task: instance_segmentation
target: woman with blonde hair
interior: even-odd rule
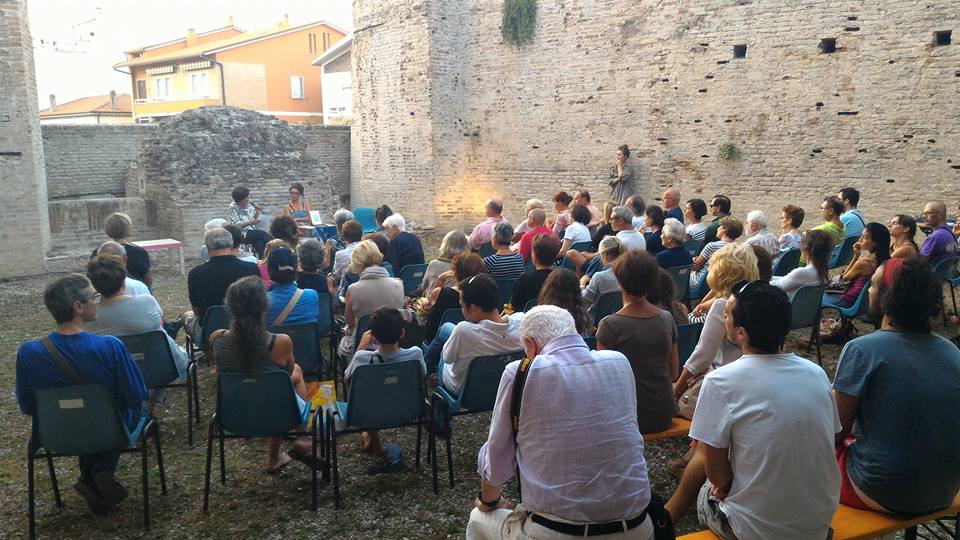
[[[587,312],[593,316],[596,310],[596,303],[603,294],[616,292],[620,289],[617,280],[612,271],[612,266],[618,257],[626,251],[625,245],[615,236],[608,236],[600,241],[598,253],[603,268],[592,276],[585,275],[581,278],[580,283],[582,290],[582,296],[587,305]]]
[[[606,237],[615,235],[616,233],[613,229],[611,222],[613,208],[619,205],[612,201],[605,201],[601,207],[601,217],[600,224],[596,231],[592,246],[594,252],[599,251],[599,245],[601,240]]]
[[[347,360],[351,359],[354,351],[354,334],[357,322],[362,316],[372,314],[377,308],[386,307],[403,309],[405,300],[402,280],[391,278],[387,270],[379,265],[383,259],[381,251],[373,241],[363,240],[354,248],[350,258],[349,271],[359,276],[359,280],[347,287],[344,302],[344,315],[347,323],[343,337],[340,343],[340,354]]]
[[[438,257],[429,263],[423,277],[421,285],[421,292],[422,296],[428,296],[434,288],[434,284],[439,276],[445,272],[451,270],[451,263],[456,256],[470,251],[468,237],[460,230],[451,230],[443,238],[440,245]]]

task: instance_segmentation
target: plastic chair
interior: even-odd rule
[[[571,245],[569,250],[581,252],[588,251],[592,248],[592,242],[579,242]],[[561,261],[560,266],[575,272],[577,271],[572,262],[570,262],[568,258],[565,254]]]
[[[691,239],[684,242],[683,247],[690,253],[691,257],[696,257],[702,249],[704,243],[702,241],[698,240]]]
[[[123,336],[118,336],[139,366],[147,389],[176,388],[185,388],[187,395],[188,446],[193,446],[193,429],[194,421],[200,423],[200,417],[196,363],[188,362],[185,374],[185,383],[176,383],[179,376],[178,370],[165,332],[160,330],[150,332]]]
[[[392,264],[390,262],[386,261],[382,261],[379,265],[381,267],[387,270],[389,277],[396,277],[395,271]]]
[[[428,264],[414,264],[412,265],[407,265],[402,268],[398,276],[403,281],[404,289],[404,295],[407,296],[419,288],[423,281],[423,277],[426,271]]]
[[[621,293],[618,291],[614,291],[605,293],[598,298],[595,304],[593,320],[596,327],[600,322],[603,318],[620,310],[623,306]]]
[[[801,250],[797,249],[789,249],[781,252],[773,270],[773,276],[785,276],[791,271],[799,266],[799,262],[801,255]]]
[[[812,327],[807,347],[808,352],[813,344],[816,343],[818,364],[822,365],[821,346],[819,331],[824,292],[827,286],[823,284],[817,284],[803,286],[796,290],[791,298],[792,314],[790,330]]]
[[[689,281],[692,265],[682,265],[671,267],[666,269],[674,283],[676,298],[689,305]]]
[[[496,253],[496,251],[493,247],[489,241],[480,246],[479,251],[478,249],[478,254],[481,258],[485,258],[492,255]]]
[[[318,301],[319,307],[317,323],[317,329],[318,337],[328,337],[329,352],[331,361],[327,363],[321,354],[319,358],[323,364],[321,367],[324,373],[335,379],[335,369],[332,363],[336,357],[336,352],[340,337],[340,330],[336,324],[334,324],[333,301],[332,295],[327,292],[322,292],[318,291]]]
[[[448,322],[456,324],[465,320],[463,314],[462,309],[456,308],[445,310],[443,314],[441,319],[440,326]]]
[[[319,335],[317,323],[308,323],[276,325],[270,328],[270,332],[289,336],[293,344],[293,352],[296,363],[300,366],[304,376],[318,376],[321,368],[324,363],[320,350]]]
[[[229,328],[231,317],[223,305],[215,305],[209,307],[203,320],[200,335],[191,340],[188,335],[185,343],[189,358],[191,363],[196,361],[195,352],[205,350],[208,346],[210,335],[216,330]]]
[[[326,241],[335,237],[337,233],[337,228],[335,225],[327,226],[315,226],[315,236],[322,241]]]
[[[447,462],[450,488],[454,487],[454,479],[452,455],[452,420],[454,416],[492,411],[494,406],[501,378],[506,364],[524,359],[524,350],[505,354],[476,357],[470,363],[469,369],[459,396],[455,395],[438,383],[431,401],[431,407],[435,424],[442,426],[439,430],[434,428],[430,431],[428,447],[429,457],[433,466],[433,492],[438,494],[436,448],[436,435],[446,440]]]
[[[375,232],[377,228],[375,216],[375,209],[366,207],[360,207],[353,210],[354,218],[361,226],[364,234]]]
[[[501,305],[505,305],[511,302],[514,286],[516,279],[511,279],[507,280],[501,279],[497,279],[496,281],[499,291],[499,296]]]
[[[852,260],[853,254],[853,246],[860,238],[855,236],[845,237],[843,242],[833,249],[828,264],[829,269],[840,268],[838,267],[846,266]]]
[[[159,427],[152,419],[142,417],[132,431],[126,426],[112,394],[104,387],[97,385],[73,385],[64,387],[34,390],[35,413],[32,418],[32,430],[27,449],[29,537],[35,538],[35,482],[34,461],[40,459],[47,460],[56,507],[63,507],[52,458],[78,456],[110,451],[125,453],[139,453],[141,457],[141,486],[143,498],[143,527],[149,531],[148,440],[152,435],[154,440],[162,494],[167,494]]]
[[[424,397],[424,382],[420,362],[415,360],[357,366],[352,375],[349,393],[346,402],[337,402],[336,411],[327,411],[324,421],[323,442],[325,461],[325,479],[332,467],[335,508],[340,509],[339,475],[337,453],[337,435],[410,426],[415,422],[417,427],[416,467],[419,467]]]
[[[838,304],[839,295],[824,296],[821,302],[821,310],[827,308],[834,309],[840,313],[842,324],[845,324],[854,318],[867,313],[869,309],[868,293],[871,285],[871,279],[867,281],[850,307],[843,307]]]
[[[538,305],[538,300],[539,299],[536,298],[529,300],[524,307],[524,312],[527,312]]]
[[[309,403],[301,410],[288,374],[281,370],[253,374],[220,372],[217,376],[217,407],[211,421],[208,433],[204,487],[203,511],[208,513],[213,442],[216,437],[219,444],[220,483],[226,484],[224,441],[228,438],[253,438],[310,436],[312,440],[312,456],[313,460],[311,494],[313,511],[317,510],[317,458],[319,411],[314,415],[312,426],[307,427],[310,414]]]
[[[694,350],[699,340],[703,327],[703,323],[691,323],[677,326],[678,336],[679,368],[682,370],[687,360]]]
[[[955,293],[954,291],[955,287],[960,286],[960,269],[956,263],[947,275],[946,280],[950,287],[952,302],[954,310],[954,314],[958,315],[957,305]]]

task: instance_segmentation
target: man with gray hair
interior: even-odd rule
[[[205,232],[204,241],[210,256],[208,261],[192,269],[188,274],[188,293],[192,310],[183,314],[184,327],[190,336],[199,336],[208,308],[214,305],[222,305],[228,287],[237,280],[248,275],[259,276],[259,267],[254,263],[239,260],[233,253],[233,235],[224,228],[215,228]]]
[[[484,208],[486,217],[484,221],[475,226],[469,237],[469,243],[472,250],[479,250],[482,245],[489,242],[492,237],[492,229],[495,224],[505,219],[502,217],[503,201],[500,197],[493,197],[487,201]]]
[[[768,228],[768,218],[762,211],[754,210],[747,214],[745,230],[747,237],[745,244],[759,246],[770,254],[773,259],[777,259],[780,252],[779,242],[777,238]]]
[[[643,234],[634,228],[632,220],[633,216],[632,210],[626,206],[616,206],[611,210],[610,224],[612,229],[627,251],[646,249],[646,242]],[[565,254],[571,262],[586,275],[591,276],[602,268],[597,253],[569,251]]]
[[[502,376],[492,416],[488,439],[479,452],[478,463],[481,487],[465,533],[468,540],[545,538],[570,539],[601,535],[611,539],[654,539],[653,520],[647,514],[651,493],[636,412],[636,389],[630,364],[624,355],[615,351],[591,351],[578,334],[571,313],[555,306],[545,305],[532,308],[519,324],[527,360],[508,364]],[[502,487],[518,468],[523,489],[523,503],[513,508],[502,496]],[[571,449],[589,448],[589,459],[571,459]],[[614,399],[596,399],[596,395],[618,396]]]
[[[122,261],[125,269],[127,264],[126,250],[122,244],[114,241],[106,241],[99,246],[95,255],[113,255],[119,257]],[[124,293],[131,296],[145,295],[152,296],[150,291],[146,284],[127,275],[124,281]]]
[[[539,234],[554,234],[552,228],[546,226],[546,212],[541,208],[532,208],[527,215],[527,231],[521,236],[517,250],[525,262],[530,260],[533,245],[533,241]]]

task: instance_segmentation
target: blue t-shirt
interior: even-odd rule
[[[846,468],[852,482],[869,497],[887,509],[899,513],[924,513],[950,506],[960,487],[960,349],[939,335],[885,331],[879,331],[850,341],[841,353],[834,383],[835,391],[859,398],[859,407],[854,426],[855,443],[850,447],[846,457]]]
[[[844,226],[845,237],[855,237],[859,238],[863,233],[865,222],[859,209],[855,209],[842,213],[840,219]]]
[[[68,336],[53,331],[48,337],[73,369],[90,384],[100,385],[108,389],[115,397],[117,405],[124,415],[128,425],[140,417],[139,411],[147,393],[140,368],[121,341],[113,336],[99,336],[86,332]],[[35,410],[33,390],[69,386],[77,384],[64,373],[38,340],[31,340],[22,344],[17,353],[16,366],[16,397],[22,413],[33,416]]]
[[[304,288],[303,293],[297,303],[282,323],[283,325],[316,322],[318,317],[319,309],[319,298],[316,290]],[[268,326],[272,326],[293,296],[297,288],[296,283],[280,284],[275,282],[268,293],[269,305],[266,320]]]
[[[684,223],[684,218],[682,209],[678,206],[666,211],[665,215],[665,219],[668,218],[674,218],[681,222],[679,223]]]
[[[683,266],[692,265],[692,258],[687,250],[681,246],[663,250],[658,253],[655,258],[658,265],[662,268],[669,268],[679,266]]]

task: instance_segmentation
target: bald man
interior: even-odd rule
[[[680,192],[677,188],[671,187],[664,192],[662,197],[663,207],[665,214],[665,218],[674,218],[683,223],[684,221],[683,212],[680,206],[681,195]]]
[[[478,251],[483,244],[489,243],[492,236],[493,225],[505,220],[501,215],[503,208],[503,200],[499,198],[495,197],[487,201],[485,208],[485,213],[486,219],[475,227],[469,236],[469,244],[472,250]]]
[[[946,205],[941,201],[930,201],[925,206],[923,212],[925,223],[932,231],[925,240],[920,251],[920,255],[926,257],[931,265],[935,265],[942,260],[957,256],[958,248],[956,240],[951,229],[946,224]]]

